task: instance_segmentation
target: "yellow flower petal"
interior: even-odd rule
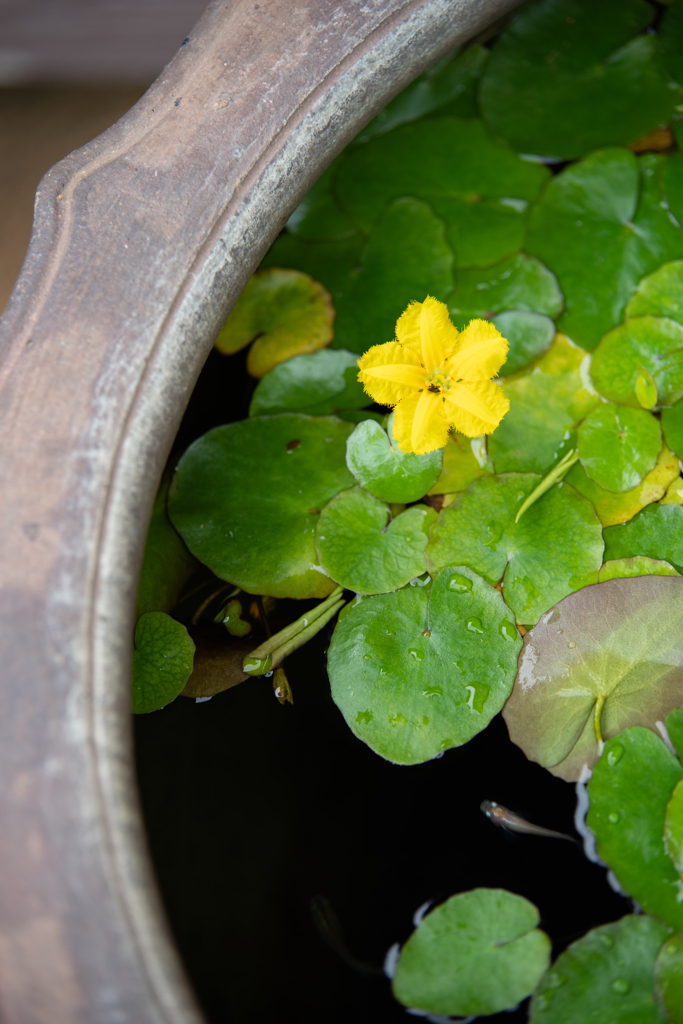
[[[492,433],[509,408],[509,402],[499,386],[489,381],[476,381],[471,383],[456,385],[446,393],[446,415],[450,424],[459,432],[469,437],[476,437],[484,433]]]
[[[382,345],[372,346],[358,361],[359,371],[358,380],[362,382],[366,392],[372,399],[380,404],[392,406],[415,390],[415,385],[408,385],[396,380],[383,379],[375,373],[380,367],[399,366],[405,367],[411,365],[420,370],[420,357],[396,342],[389,342]]]
[[[393,364],[395,365],[367,367],[363,372],[367,378],[376,378],[408,387],[415,390],[421,390],[425,385],[425,372],[422,368],[406,364]]]
[[[472,321],[460,335],[457,351],[448,364],[449,372],[453,377],[471,381],[489,380],[496,375],[506,359],[509,346],[507,342],[493,324],[484,320],[478,319]]]
[[[416,354],[421,356],[420,333],[420,319],[422,303],[418,302],[412,302],[398,319],[395,330],[396,338],[404,347],[411,348],[416,352]]]
[[[450,321],[447,305],[428,295],[423,303],[415,302],[411,303],[396,323],[396,336],[401,344],[415,352],[430,373],[439,368],[445,359],[458,345],[458,331]]]
[[[395,408],[393,431],[394,439],[400,450],[407,453],[412,452],[422,455],[445,446],[448,436],[449,426],[445,411],[446,407],[442,401],[442,397],[423,392],[422,394],[415,393],[403,399]],[[418,446],[413,446],[413,427],[419,404],[421,407],[420,418],[422,433]],[[423,414],[426,407],[427,415]]]

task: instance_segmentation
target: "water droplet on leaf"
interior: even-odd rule
[[[622,744],[616,743],[610,750],[607,756],[607,762],[610,767],[615,767],[622,757],[624,752],[624,748]]]
[[[466,577],[458,573],[454,573],[449,584],[449,589],[459,593],[464,593],[472,590],[472,581]]]
[[[467,620],[466,627],[468,631],[480,634],[484,634],[484,631],[481,620],[476,617],[474,617]]]
[[[515,626],[507,620],[503,620],[499,627],[499,632],[503,638],[509,641],[514,641],[519,634]]]
[[[614,992],[621,995],[625,995],[629,993],[631,989],[631,986],[628,980],[624,978],[618,978],[613,982],[611,987]]]
[[[415,649],[409,649],[409,653],[412,658],[418,662],[423,661],[423,654]]]
[[[618,823],[620,819],[620,815],[618,811],[613,811],[608,814],[608,821],[613,824]]]

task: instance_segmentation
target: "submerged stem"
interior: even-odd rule
[[[252,652],[251,657],[258,659],[264,659],[291,638],[306,628],[320,616],[324,614],[328,608],[338,600],[343,592],[341,587],[337,586],[333,592],[324,601],[279,632],[271,636]]]
[[[264,675],[272,669],[277,667],[286,657],[316,635],[344,605],[342,588],[338,586],[329,597],[310,612],[268,639],[244,659],[243,671],[253,676]]]
[[[516,524],[527,509],[533,504],[556,483],[562,480],[571,467],[578,461],[579,457],[578,452],[572,448],[563,458],[544,478],[541,482],[526,499],[518,511],[515,520]]]
[[[597,743],[601,753],[604,746],[604,740],[601,725],[602,712],[606,698],[604,694],[600,694],[596,702],[594,709],[594,729]]]

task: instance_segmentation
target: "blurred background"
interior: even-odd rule
[[[41,177],[55,162],[101,133],[119,118],[139,99],[182,43],[205,8],[209,0],[0,0],[0,313],[5,307],[22,264],[31,232],[34,194]]]

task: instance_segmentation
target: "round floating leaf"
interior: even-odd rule
[[[347,441],[347,465],[360,485],[376,497],[391,503],[408,503],[415,502],[426,494],[439,476],[442,468],[442,451],[438,450],[422,455],[401,452],[395,444],[392,431],[393,414],[389,418],[386,432],[375,422],[370,420],[359,423]]]
[[[170,474],[164,474],[154,505],[147,536],[137,598],[137,617],[149,612],[156,611],[170,613],[178,602],[183,587],[197,567],[197,563],[168,519],[166,505]]]
[[[492,139],[480,121],[440,118],[401,126],[355,150],[342,165],[337,177],[337,195],[362,230],[371,231],[385,208],[392,200],[405,196],[413,196],[428,203],[445,223],[448,240],[456,255],[456,266],[487,266],[518,250],[523,242],[528,202],[536,199],[549,176],[545,167],[522,160],[507,147]]]
[[[276,240],[261,264],[261,269],[271,267],[296,269],[305,272],[324,285],[336,304],[339,298],[350,286],[354,280],[366,239],[359,233],[343,239],[311,242],[300,239],[285,231]]]
[[[313,539],[320,511],[335,494],[354,483],[345,463],[346,440],[354,427],[333,417],[316,418],[285,413],[278,416],[255,418],[215,428],[196,441],[182,456],[169,496],[169,516],[192,552],[218,576],[250,592],[282,597],[326,597],[335,586],[318,566]]]
[[[616,922],[593,929],[562,953],[545,976],[531,1002],[529,1019],[534,1024],[627,1024],[662,1024],[662,1018],[654,1000],[653,975],[655,960],[663,942],[671,930],[648,915],[629,915]]]
[[[675,503],[679,505],[683,505],[683,477],[677,476],[669,486],[664,497],[662,498],[660,503],[663,504]]]
[[[534,372],[504,383],[504,391],[510,402],[510,409],[488,441],[489,455],[497,473],[514,471],[546,473],[570,448],[575,447],[575,425],[600,402],[599,397],[586,388],[586,370],[589,357],[581,350],[564,341],[555,343],[548,356],[560,356],[559,349],[563,349],[559,372],[544,372],[547,358],[542,359]]]
[[[455,325],[460,329],[475,318],[489,318],[506,310],[534,312],[552,317],[557,316],[563,307],[563,298],[555,276],[538,260],[523,253],[519,253],[485,269],[461,270],[456,274],[456,286],[448,302]]]
[[[466,564],[494,584],[503,577],[504,598],[521,624],[534,624],[546,610],[569,593],[597,580],[597,571],[602,563],[603,545],[601,527],[592,506],[566,483],[555,486],[529,508],[519,522],[515,523],[517,510],[542,479],[536,474],[505,474],[476,480],[441,513],[433,529],[426,557],[431,573],[446,565]]]
[[[386,211],[370,237],[362,258],[360,270],[351,285],[336,299],[337,315],[335,330],[335,346],[362,353],[372,346],[392,339],[396,321],[413,299],[422,301],[428,294],[442,300],[451,290],[453,254],[446,240],[443,224],[427,204],[411,199],[402,199],[392,204]]]
[[[679,477],[679,466],[678,459],[665,446],[660,453],[655,468],[632,490],[621,494],[602,488],[588,477],[583,467],[578,463],[574,465],[564,479],[592,503],[603,526],[611,526],[624,523],[632,518],[647,505],[664,499],[668,486]]]
[[[662,946],[656,961],[654,970],[656,990],[660,1004],[664,1009],[669,1024],[683,1024],[683,935],[672,935]]]
[[[683,876],[683,785],[679,781],[674,789],[666,809],[664,828],[664,843],[665,849],[672,861],[677,872]]]
[[[654,575],[675,576],[680,575],[667,561],[648,558],[641,555],[626,559],[616,559],[605,562],[598,573],[598,582],[602,583],[612,579]]]
[[[683,572],[683,507],[674,503],[663,505],[652,505],[644,509],[628,523],[611,527],[604,530],[605,550],[605,559],[629,558],[638,555],[643,555],[656,559],[664,559],[673,565],[679,572]]]
[[[663,265],[657,270],[640,281],[634,295],[626,307],[626,318],[649,316],[669,318],[683,323],[683,260],[677,260]]]
[[[426,915],[402,949],[392,986],[394,997],[406,1006],[441,1015],[488,1015],[513,1008],[535,989],[549,962],[551,941],[538,927],[539,917],[536,907],[524,898],[501,889],[476,889],[453,897]]]
[[[597,837],[597,851],[614,872],[623,888],[640,903],[643,909],[681,930],[683,926],[683,882],[665,851],[663,837],[666,808],[673,789],[683,776],[680,762],[667,748],[661,739],[648,729],[635,727],[626,730],[607,743],[588,787],[590,802],[587,823]],[[679,581],[657,578],[657,582],[675,583]]]
[[[555,273],[565,298],[566,310],[557,326],[585,349],[593,351],[603,335],[620,322],[625,305],[641,278],[654,270],[663,262],[683,256],[683,234],[668,218],[660,187],[660,163],[653,164],[649,154],[637,161],[633,154],[623,149],[608,149],[595,152],[579,163],[568,167],[554,178],[531,213],[526,247]]]
[[[636,380],[635,391],[637,399],[643,409],[650,410],[656,406],[658,396],[655,382],[648,370],[639,365],[639,372]]]
[[[657,389],[658,400],[661,405],[671,405],[683,397],[683,325],[671,319],[646,316],[630,320],[611,331],[603,338],[595,352],[591,367],[591,377],[598,391],[610,401],[640,409],[636,388],[641,365],[651,374]]]
[[[411,508],[391,520],[388,505],[357,486],[342,492],[325,507],[319,519],[315,540],[319,561],[329,576],[345,588],[363,594],[377,594],[395,590],[426,571],[425,554],[430,526],[435,520],[435,512],[425,506]]]
[[[663,410],[661,418],[661,423],[667,445],[676,453],[679,458],[683,457],[683,400],[680,400],[672,406]]]
[[[509,343],[509,351],[504,367],[505,375],[508,376],[521,370],[549,348],[555,336],[555,325],[549,317],[536,313],[514,310],[500,313],[492,319],[493,324]]]
[[[347,351],[325,349],[311,355],[298,356],[280,364],[264,376],[255,389],[249,409],[250,416],[287,412],[302,412],[313,415],[323,415],[353,408],[361,408],[371,402],[358,381],[358,368],[357,355]]]
[[[352,605],[340,619],[329,647],[328,664],[332,695],[352,731],[382,757],[399,764],[416,764],[432,759],[445,750],[467,742],[490,722],[503,706],[513,682],[521,640],[500,594],[469,569],[458,566],[445,568],[430,582],[418,582],[394,593],[366,599]]]
[[[135,649],[133,658],[132,709],[134,714],[145,713],[160,709],[175,699],[183,689],[192,671],[195,646],[183,625],[162,612],[148,612],[139,617],[135,633]]]
[[[232,354],[254,341],[247,360],[248,372],[259,379],[276,365],[297,355],[314,352],[328,345],[332,339],[335,312],[330,295],[322,285],[301,271],[273,268],[259,271],[250,279],[216,339],[216,347],[224,354]]]
[[[644,409],[635,410],[624,406],[602,405],[588,415],[578,430],[578,450],[581,462],[589,476],[600,486],[612,491],[624,492],[635,488],[655,466],[662,446],[661,431],[657,419]]]
[[[486,473],[486,461],[481,455],[483,438],[471,439],[453,432],[449,437],[443,452],[443,470],[430,490],[428,494],[448,494],[463,490],[474,480]]]
[[[409,123],[435,113],[471,118],[477,116],[475,86],[489,56],[489,51],[480,45],[474,45],[456,56],[449,55],[416,79],[393,100],[365,127],[357,138],[358,142],[366,142],[403,124]]]
[[[479,89],[483,116],[496,135],[508,139],[519,152],[569,159],[577,158],[602,145],[626,145],[667,122],[678,99],[660,72],[655,59],[656,41],[652,36],[636,36],[646,28],[653,16],[650,6],[641,0],[602,0],[598,7],[587,0],[575,0],[570,5],[544,0],[520,11],[495,43]]]
[[[585,764],[591,767],[599,758],[598,736],[613,737],[629,726],[646,726],[655,730],[657,721],[664,721],[669,711],[683,703],[683,581],[679,576],[648,576],[639,578],[614,579],[584,589],[565,598],[527,634],[512,695],[503,712],[512,740],[532,759],[567,781],[577,781]]]

